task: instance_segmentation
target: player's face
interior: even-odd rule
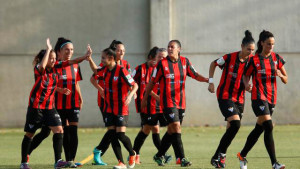
[[[64,48],[61,48],[59,52],[62,58],[62,60],[70,60],[73,55],[73,44],[71,43],[67,43],[67,44],[62,47]]]
[[[46,67],[51,68],[53,68],[55,64],[56,60],[56,56],[55,52],[50,52],[48,61]]]
[[[102,52],[101,58],[101,62],[104,66],[108,64],[108,55],[107,57],[106,53]]]
[[[117,45],[116,49],[115,53],[116,51],[116,54],[117,58],[116,56],[118,62],[118,60],[122,60],[125,54],[125,48],[123,44],[118,44],[120,45]]]
[[[170,42],[168,45],[168,55],[171,57],[177,57],[180,51],[180,48],[176,42]]]
[[[246,45],[242,45],[242,51],[241,51],[244,56],[248,56],[254,52],[255,48],[255,44],[254,43],[250,43]]]
[[[158,59],[160,60],[167,57],[168,53],[166,52],[158,52],[157,55]]]
[[[158,59],[157,54],[155,58],[154,56],[154,58],[149,60],[148,62],[151,67],[154,67],[157,63]]]
[[[262,48],[263,46],[263,50],[265,53],[269,53],[272,52],[274,47],[275,41],[274,37],[271,37],[265,40],[266,41],[261,42]]]

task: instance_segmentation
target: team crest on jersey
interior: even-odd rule
[[[261,65],[257,63],[256,66],[257,67],[259,67]]]
[[[165,71],[168,71],[168,67],[165,67]]]
[[[233,112],[233,107],[229,107],[228,110],[231,112]]]
[[[74,68],[74,71],[77,72],[79,70],[76,68]]]
[[[117,75],[116,77],[115,75],[113,79],[115,80],[113,81],[115,81],[119,80],[118,79]]]
[[[275,65],[277,65],[279,63],[276,61],[274,61]]]
[[[170,118],[172,118],[172,119],[176,116],[174,115],[176,114],[173,113],[169,114]]]
[[[262,105],[258,107],[262,110],[260,111],[264,111],[265,107],[266,106]]]
[[[183,69],[186,69],[186,65],[183,65]]]
[[[28,125],[31,130],[34,126],[33,124],[32,124],[30,124]]]

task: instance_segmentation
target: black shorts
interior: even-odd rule
[[[61,118],[56,110],[57,109],[37,109],[29,107],[28,108],[26,116],[26,122],[24,127],[24,131],[27,132],[31,133],[35,133],[37,129],[41,128],[43,125],[48,126],[62,126]]]
[[[274,113],[275,106],[274,104],[270,104],[266,101],[262,100],[252,100],[252,108],[256,116],[257,117],[262,115],[266,115],[270,114],[272,117],[273,111]]]
[[[99,108],[102,115],[102,118],[105,125],[105,112],[103,111],[103,107],[101,108],[100,106]]]
[[[162,128],[163,127],[167,125],[167,122],[163,114],[164,113],[150,114],[140,113],[141,121],[141,126],[146,125],[154,126],[159,124]]]
[[[79,118],[80,110],[79,108],[75,108],[73,109],[59,109],[57,110],[60,116],[62,121],[62,125],[65,126],[66,124],[66,120],[68,120],[68,122],[79,122]]]
[[[225,121],[227,121],[227,118],[232,116],[235,115],[239,115],[240,119],[242,119],[244,108],[244,104],[241,104],[237,102],[233,102],[232,100],[227,100],[219,99],[218,102],[219,103],[219,107],[222,113],[225,118]]]
[[[176,122],[180,122],[181,125],[183,120],[183,119],[185,115],[185,109],[169,108],[164,108],[164,113],[163,113],[168,124],[171,123]]]
[[[104,116],[105,127],[114,126],[118,127],[127,126],[128,122],[128,115],[117,115],[117,116],[112,113],[104,113],[105,118]]]

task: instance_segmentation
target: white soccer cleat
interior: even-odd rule
[[[248,163],[246,159],[246,157],[242,157],[240,154],[240,151],[237,155],[238,160],[239,158],[240,165],[240,169],[247,169],[247,163]]]
[[[272,167],[274,168],[272,169],[285,169],[285,165],[284,164],[280,164],[277,162],[275,162]]]

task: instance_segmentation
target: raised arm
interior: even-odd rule
[[[49,55],[52,49],[52,44],[51,46],[50,40],[51,39],[47,38],[46,43],[47,47],[46,52],[41,62],[40,61],[40,66],[38,67],[39,71],[39,72],[43,72],[45,69],[48,62]]]
[[[85,55],[74,59],[69,61],[70,66],[71,65],[74,64],[79,63],[86,59],[90,56],[92,55],[92,48],[91,50],[89,43],[87,46],[87,51]]]

